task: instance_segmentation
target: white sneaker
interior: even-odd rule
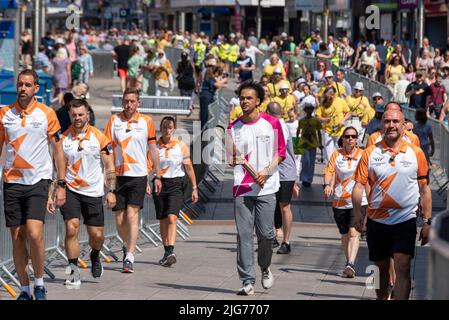
[[[70,264],[66,269],[66,273],[68,276],[66,280],[65,281],[65,285],[67,289],[80,289],[81,282],[79,269],[76,265]]]
[[[247,296],[252,295],[254,295],[254,286],[250,283],[248,283],[238,290],[237,295]]]
[[[268,289],[271,288],[274,282],[274,278],[272,273],[270,269],[268,268],[264,270],[262,270],[262,285],[264,289]]]

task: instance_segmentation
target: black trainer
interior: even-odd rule
[[[169,254],[170,253],[165,252],[163,256],[159,261],[158,263],[161,265],[164,265],[166,262],[167,258]]]
[[[276,237],[275,236],[272,240],[272,247],[273,249],[279,247],[280,244],[279,243]]]
[[[24,291],[22,291],[16,300],[33,300],[33,299],[32,295],[31,295]]]
[[[102,276],[103,272],[103,267],[98,254],[96,257],[92,250],[90,254],[91,264],[91,273],[94,278],[98,278]]]
[[[277,254],[289,254],[291,252],[291,248],[290,244],[288,244],[284,242],[283,241],[280,247],[277,251]]]

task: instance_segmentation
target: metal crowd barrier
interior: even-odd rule
[[[434,218],[431,230],[431,246],[428,273],[428,291],[430,296],[429,298],[433,300],[449,300],[449,231],[449,210],[446,210]]]
[[[55,276],[51,270],[53,262],[64,260],[64,264],[68,262],[67,258],[64,252],[65,226],[62,216],[58,209],[55,214],[47,214],[44,228],[45,250],[46,254],[45,259],[45,272],[50,278],[55,279]],[[15,276],[14,264],[12,253],[12,243],[10,233],[6,225],[4,213],[2,184],[0,182],[0,285],[13,297],[17,297],[17,292],[12,288],[11,284],[20,289],[20,283]],[[144,207],[141,211],[139,225],[139,232],[138,245],[150,243],[157,247],[158,243],[162,243],[159,227],[159,223],[155,218],[154,208],[151,202],[153,201],[151,197],[146,195]],[[100,253],[106,263],[111,261],[110,256],[116,261],[120,260],[111,248],[121,248],[123,242],[116,231],[115,216],[113,212],[105,207],[104,243],[103,248]],[[90,253],[90,249],[88,235],[84,224],[82,222],[79,229],[80,257],[79,262],[81,267],[86,268],[88,267],[82,258]],[[178,235],[184,240],[190,235],[187,227],[183,222],[178,220]],[[136,251],[141,253],[142,249],[137,245]],[[28,267],[32,273],[31,263]],[[187,221],[184,217],[180,217],[183,221]]]
[[[190,109],[192,97],[188,97],[159,96],[147,96],[144,95],[140,96],[141,104],[138,112],[144,113],[155,114],[168,114],[185,115],[189,115],[191,111]],[[112,95],[113,102],[113,106],[111,110],[112,114],[113,113],[121,112],[123,110],[122,103],[122,95]]]
[[[199,199],[197,203],[193,204],[190,199],[186,200],[181,212],[196,219],[201,214],[206,212],[206,204],[212,195],[216,193],[224,177],[226,163],[224,158],[225,152],[224,148],[225,132],[228,124],[229,104],[227,100],[223,98],[221,91],[219,89],[215,101],[208,106],[209,116],[207,121],[202,131],[202,141],[207,141],[208,145],[205,147],[208,153],[203,152],[203,159],[205,167],[205,171],[201,180],[198,184],[198,191]]]

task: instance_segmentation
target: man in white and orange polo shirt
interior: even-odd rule
[[[137,110],[140,104],[139,89],[127,88],[123,95],[122,104],[124,110],[120,113],[111,117],[105,128],[105,134],[112,141],[118,185],[116,196],[117,203],[113,209],[116,213],[117,230],[124,243],[123,273],[133,273],[134,252],[137,243],[138,229],[138,214],[143,205],[145,194],[148,184],[147,175],[148,171],[147,162],[147,150],[149,151],[154,168],[155,175],[155,192],[159,195],[161,188],[161,177],[159,156],[156,144],[156,135],[154,123],[151,117],[141,114]]]
[[[39,91],[39,77],[33,70],[25,70],[18,74],[17,85],[17,100],[12,105],[2,108],[0,112],[0,154],[4,143],[6,144],[6,160],[3,170],[3,186],[4,208],[6,224],[11,230],[15,268],[22,287],[18,300],[32,300],[30,283],[27,271],[29,256],[31,257],[34,273],[34,299],[39,300],[46,300],[46,293],[43,280],[45,247],[44,242],[44,224],[50,183],[53,176],[53,163],[50,148],[51,143],[57,170],[57,183],[55,204],[59,207],[65,203],[65,173],[66,165],[60,140],[60,125],[54,111],[43,104],[39,103],[34,96]],[[29,244],[30,256],[27,250],[27,239]]]
[[[411,279],[410,275],[411,261],[414,257],[416,234],[416,214],[420,197],[425,222],[421,231],[422,245],[427,243],[432,211],[432,200],[429,186],[428,167],[426,157],[421,149],[403,140],[404,128],[404,118],[402,112],[395,110],[388,110],[383,114],[382,123],[384,137],[382,141],[365,149],[356,171],[355,178],[356,184],[353,190],[352,196],[355,219],[355,224],[360,230],[362,225],[362,218],[360,212],[363,191],[366,184],[370,185],[370,193],[368,197],[367,219],[367,240],[370,258],[380,270],[380,289],[376,290],[378,299],[388,299],[388,289],[390,258],[393,257],[396,274],[396,280],[394,286],[395,298],[401,300],[408,299],[411,288]]]
[[[91,273],[94,278],[102,277],[103,269],[99,257],[100,251],[103,245],[104,237],[104,222],[103,201],[105,176],[108,189],[105,200],[109,209],[113,208],[116,203],[116,175],[110,140],[99,130],[88,123],[90,105],[85,100],[75,99],[69,103],[69,112],[72,124],[62,136],[63,153],[67,161],[66,180],[68,189],[66,202],[60,209],[66,226],[65,239],[65,248],[68,260],[68,277],[65,284],[68,289],[74,288],[78,289],[81,284],[78,266],[78,259],[80,252],[78,237],[81,215],[86,226],[89,237],[91,266]],[[103,174],[102,163],[104,167],[105,175]]]

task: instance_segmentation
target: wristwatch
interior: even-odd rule
[[[425,224],[430,225],[431,225],[432,219],[433,218],[424,218],[422,219]]]
[[[66,181],[63,179],[58,179],[57,182],[57,186],[64,188],[66,188]]]
[[[112,193],[115,194],[116,193],[116,189],[110,189],[109,188],[108,193]]]
[[[323,184],[323,189],[327,187],[328,186],[330,186],[330,184]]]

